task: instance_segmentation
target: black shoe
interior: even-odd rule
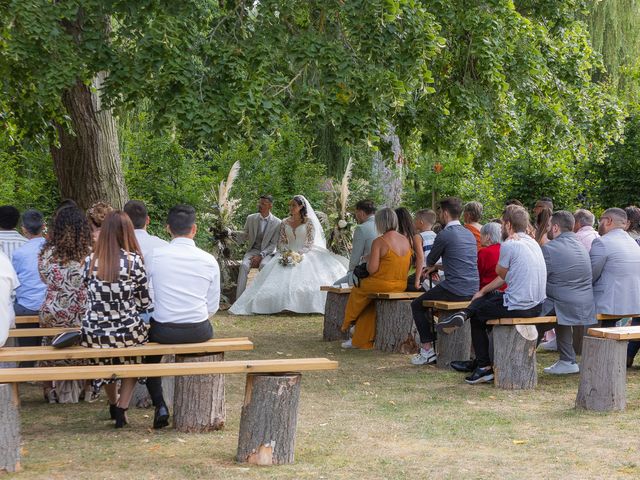
[[[115,420],[116,418],[116,405],[112,404],[109,403],[109,408],[110,418],[111,420]]]
[[[494,378],[494,373],[492,367],[483,368],[478,367],[474,371],[470,376],[465,377],[465,381],[469,384],[473,384],[484,383],[492,382]]]
[[[467,315],[465,311],[456,312],[456,313],[446,318],[441,320],[437,323],[436,328],[437,332],[440,333],[449,334],[453,332],[458,328],[462,327],[467,319]]]
[[[114,406],[115,420],[115,428],[122,428],[128,423],[126,415],[126,412],[128,409],[121,408],[116,406]]]
[[[169,422],[169,411],[166,405],[163,404],[155,408],[155,412],[154,416],[153,427],[155,429],[160,429],[168,426]]]
[[[466,372],[464,373],[473,372],[477,367],[477,360],[468,360],[466,361],[452,361],[450,364],[451,368],[459,372]]]
[[[627,368],[631,368],[633,365],[634,361],[634,357],[627,357],[626,362],[626,366]]]

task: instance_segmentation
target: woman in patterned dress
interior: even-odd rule
[[[55,327],[80,327],[87,308],[87,293],[83,273],[82,262],[90,252],[92,240],[90,228],[84,213],[76,207],[67,207],[59,210],[56,214],[46,242],[39,256],[38,265],[40,274],[47,287],[45,299],[40,310],[40,327],[46,328]],[[61,396],[63,402],[69,400],[59,393],[63,385],[75,385],[57,381],[57,391],[52,382],[45,382],[44,387],[45,399],[54,404]],[[41,366],[72,365],[82,364],[81,361],[61,360],[57,361],[40,361]],[[50,345],[50,338],[44,337],[42,345]],[[70,401],[77,401],[74,394]]]
[[[112,211],[105,216],[94,251],[85,261],[84,272],[88,288],[89,306],[82,324],[82,346],[94,348],[124,348],[142,344],[148,341],[147,326],[139,315],[151,309],[147,278],[139,245],[135,236],[133,226],[128,216],[123,211]],[[136,382],[136,378],[126,378],[121,380],[119,399],[116,391],[117,383],[108,383],[105,388],[109,398],[110,412],[116,428],[122,428],[126,423],[126,414]],[[112,364],[134,363],[141,360],[135,357],[128,357],[124,356],[96,360],[100,364]]]

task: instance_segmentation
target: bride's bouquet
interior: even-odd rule
[[[304,257],[303,255],[295,251],[287,250],[281,254],[279,261],[280,265],[287,267],[291,266],[292,267],[296,265],[302,261]]]

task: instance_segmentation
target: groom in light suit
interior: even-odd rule
[[[353,233],[352,248],[349,265],[349,269],[346,276],[339,279],[334,282],[334,286],[339,286],[343,283],[347,283],[353,287],[353,271],[357,265],[361,263],[361,257],[370,255],[371,245],[374,239],[379,236],[375,225],[375,218],[376,208],[374,204],[371,200],[360,200],[355,207],[355,217],[358,223]]]
[[[240,297],[245,290],[249,271],[252,268],[258,268],[262,269],[275,253],[279,236],[281,220],[271,214],[273,200],[270,195],[264,195],[260,197],[258,205],[258,213],[252,214],[247,217],[244,229],[244,237],[249,248],[247,252],[244,256],[239,271],[237,283],[236,299]]]

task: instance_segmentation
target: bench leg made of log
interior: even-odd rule
[[[294,453],[298,408],[301,384],[301,374],[295,373],[274,375],[266,374],[247,374],[245,393],[240,422],[237,454],[236,458],[239,463],[246,463],[260,465],[290,464],[294,462]]]
[[[204,432],[223,429],[226,420],[225,399],[225,384],[224,375],[220,374],[181,376],[175,377],[173,408],[174,407],[173,423],[176,430],[183,432]],[[207,355],[176,355],[175,362],[177,363],[224,361],[224,353]]]
[[[583,340],[583,351],[580,366],[580,379],[576,402],[576,407],[588,410],[603,411],[624,410],[626,405],[626,365],[627,341],[623,341],[585,336]]]
[[[436,367],[442,369],[451,369],[450,365],[452,361],[466,361],[470,359],[471,347],[471,326],[469,321],[465,321],[462,327],[458,328],[450,334],[443,333],[439,333],[437,339],[437,360]]]
[[[345,294],[340,294],[333,292],[327,292],[324,317],[323,337],[323,341],[348,340],[348,332],[341,332],[341,328],[344,321],[345,310],[349,295]]]
[[[537,330],[534,325],[516,325],[514,326],[494,326],[493,331],[494,353],[494,383],[496,387],[509,390],[523,390],[536,388],[537,382],[536,360]]]
[[[20,429],[19,400],[17,388],[14,387],[15,384],[0,384],[0,472],[16,472],[20,471]]]
[[[419,352],[419,345],[416,340],[418,334],[413,319],[411,308],[411,300],[385,300],[379,299],[374,301],[376,302],[376,333],[374,345],[375,349],[387,352],[409,354]]]

